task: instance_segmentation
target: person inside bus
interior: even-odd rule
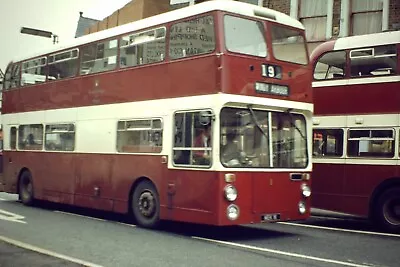
[[[226,145],[222,146],[221,147],[221,160],[223,164],[227,167],[236,167],[241,165],[240,161],[241,155],[241,153],[237,143],[236,138],[237,136],[235,131],[229,131],[226,135]]]
[[[194,148],[211,148],[211,126],[212,125],[208,124],[202,128],[199,132],[199,133],[196,137],[194,143]],[[193,153],[193,160],[195,165],[210,165],[211,150],[205,149],[203,150],[194,150]]]
[[[35,145],[34,136],[31,132],[27,137],[26,142],[26,144],[30,146],[31,145]]]

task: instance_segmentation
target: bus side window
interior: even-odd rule
[[[375,76],[388,75],[396,73],[397,64],[397,60],[396,49],[395,45],[387,45],[383,46],[378,46],[369,48],[357,49],[350,51],[350,60],[351,75],[352,77],[369,76]]]

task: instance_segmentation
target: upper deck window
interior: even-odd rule
[[[284,61],[307,65],[308,61],[307,52],[305,41],[301,31],[294,30],[284,27],[276,25],[271,25],[272,35],[272,45],[274,56],[277,59]]]
[[[101,72],[114,69],[116,68],[117,62],[118,40],[111,40],[108,41],[92,44],[81,49],[82,58],[81,61],[80,74],[82,75]]]
[[[159,62],[163,61],[165,57],[165,40],[166,30],[163,26],[162,28],[153,29],[138,33],[136,33],[122,37],[120,41],[120,68],[126,67],[135,66]]]
[[[45,82],[47,73],[46,65],[47,61],[46,57],[43,57],[39,58],[23,62],[22,65],[22,71],[21,86],[39,83]]]
[[[316,80],[337,79],[344,78],[345,73],[346,61],[346,51],[336,51],[334,52],[329,52],[323,55],[318,61],[315,67],[314,72],[314,79]]]
[[[77,74],[78,64],[78,49],[71,49],[73,50],[66,51],[59,53],[50,55],[48,58],[49,71],[48,80],[54,80],[66,78],[75,76]]]
[[[227,49],[232,52],[255,56],[262,57],[267,57],[267,45],[265,39],[265,30],[263,24],[260,22],[227,15],[224,18],[225,42]]]
[[[203,54],[209,53],[215,50],[216,45],[215,42],[214,17],[210,16],[205,16],[177,23],[171,26],[170,32],[169,55],[171,59],[176,59],[188,57]]]
[[[5,90],[14,88],[19,87],[20,83],[20,64],[12,64],[14,65],[9,65],[9,66],[6,71],[4,79],[4,88]]]
[[[397,60],[396,45],[387,45],[383,46],[379,46],[352,50],[350,51],[351,75],[353,77],[366,76],[387,75],[396,73],[397,69]]]

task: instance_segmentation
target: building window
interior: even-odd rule
[[[359,35],[373,33],[381,32],[382,30],[383,1],[379,0],[351,0],[351,31],[352,35]]]
[[[390,0],[342,0],[341,3],[340,36],[342,37],[352,35],[358,35],[374,33],[380,32],[388,30],[389,22],[389,4]]]
[[[299,14],[298,18],[304,26],[306,30],[306,39],[309,41],[318,41],[325,40],[331,36],[326,36],[328,23],[328,8],[331,1],[327,0],[299,0]]]

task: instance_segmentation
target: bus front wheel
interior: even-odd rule
[[[136,187],[133,192],[131,200],[131,209],[134,217],[136,221],[140,226],[148,228],[152,228],[156,227],[159,223],[160,207],[159,196],[155,187],[150,181],[141,181]]]
[[[395,188],[389,189],[383,192],[378,199],[375,211],[374,213],[375,221],[378,225],[378,226],[384,230],[392,232],[400,232],[400,186]]]
[[[25,205],[29,206],[33,205],[34,199],[34,191],[33,186],[32,177],[29,171],[24,171],[21,175],[19,181],[19,198],[21,202]]]

